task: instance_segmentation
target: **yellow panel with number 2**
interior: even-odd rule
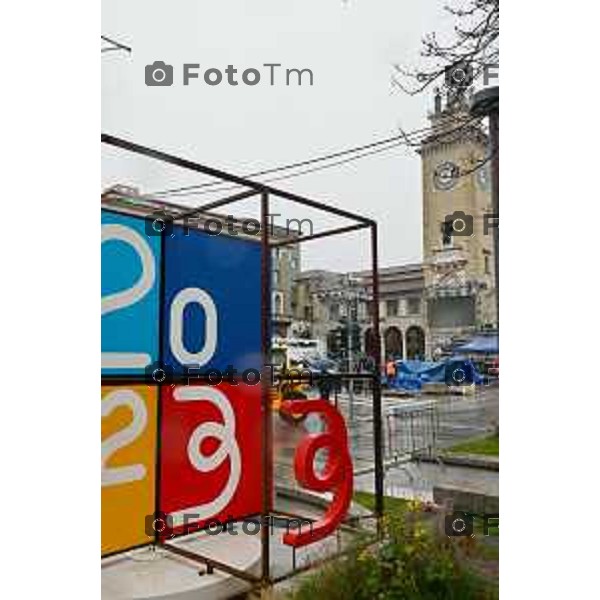
[[[154,513],[155,503],[155,468],[157,413],[157,389],[146,385],[111,386],[102,386],[102,532],[102,555],[120,551],[152,541],[152,537],[146,534],[146,517]]]

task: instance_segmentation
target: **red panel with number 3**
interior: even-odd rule
[[[162,399],[160,510],[171,516],[175,534],[181,532],[185,514],[189,514],[185,520],[200,528],[215,518],[221,522],[261,512],[261,386],[222,383],[216,386],[204,385],[188,385],[163,388]]]

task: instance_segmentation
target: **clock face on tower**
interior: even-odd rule
[[[456,185],[459,174],[459,167],[454,163],[450,161],[444,161],[436,166],[433,175],[433,183],[436,189],[444,191],[452,189]]]

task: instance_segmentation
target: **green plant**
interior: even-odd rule
[[[375,496],[372,492],[355,491],[353,497],[353,501],[372,511],[375,511]],[[394,512],[405,509],[409,501],[403,498],[400,498],[388,496],[383,496],[384,506],[384,512]]]
[[[489,456],[499,456],[499,434],[492,435],[482,438],[476,438],[456,445],[451,447],[447,452],[454,453],[458,453],[477,454]]]
[[[381,542],[365,549],[353,551],[345,558],[330,563],[311,576],[304,579],[288,598],[292,600],[487,600],[497,598],[497,585],[474,571],[463,558],[463,552],[452,540],[436,536],[433,530],[422,519],[422,515],[414,503],[395,503],[394,510],[388,511],[384,519],[384,536]]]

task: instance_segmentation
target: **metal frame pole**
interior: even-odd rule
[[[269,383],[263,368],[263,373],[261,390],[262,394],[262,462],[263,476],[261,518],[261,585],[264,590],[270,585],[270,556],[269,527],[265,526],[265,522],[271,512],[272,492],[272,428]],[[262,359],[265,365],[271,360],[269,356],[271,344],[270,335],[271,301],[270,286],[270,251],[268,225],[269,209],[269,196],[267,192],[261,192],[261,347]]]
[[[161,478],[162,472],[161,467],[162,437],[161,433],[162,429],[163,412],[162,407],[163,383],[159,382],[156,386],[156,431],[155,454],[155,465],[154,514],[162,512],[161,499]],[[166,283],[166,275],[165,236],[163,231],[160,238],[159,290],[158,339],[158,343],[157,356],[160,367],[164,369],[164,354],[162,344],[165,328],[165,317],[163,309],[165,305]],[[154,540],[155,546],[160,544],[160,533],[155,529]]]
[[[372,288],[372,312],[373,330],[375,338],[375,357],[376,369],[373,382],[373,418],[375,477],[375,512],[377,516],[378,532],[381,533],[381,522],[383,514],[384,475],[383,464],[382,408],[381,403],[381,385],[380,372],[382,360],[379,326],[379,291],[378,268],[378,236],[377,223],[372,223],[371,228]]]

